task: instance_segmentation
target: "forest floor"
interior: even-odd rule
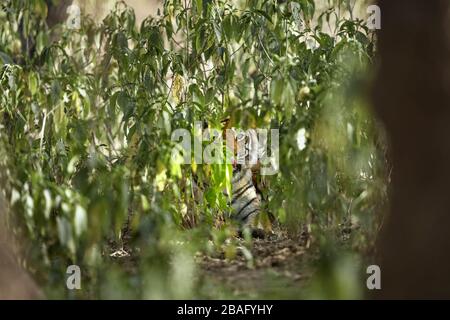
[[[215,285],[224,289],[234,297],[251,298],[298,298],[301,293],[301,289],[310,275],[305,266],[308,258],[304,240],[291,238],[284,233],[280,231],[262,239],[253,239],[250,250],[252,258],[250,260],[240,250],[235,259],[229,260],[224,257],[214,257],[204,254],[197,257],[197,262],[205,278]]]
[[[224,253],[212,256],[205,253],[197,253],[195,259],[204,288],[201,293],[201,297],[214,299],[227,298],[268,299],[293,299],[302,297],[302,291],[311,275],[311,269],[309,264],[311,256],[307,248],[307,241],[301,237],[291,237],[281,230],[276,230],[263,238],[254,238],[250,247],[246,246],[244,239],[238,239],[237,253],[234,259],[227,259]],[[139,259],[138,254],[127,245],[125,240],[125,245],[119,248],[113,244],[110,249],[110,256],[132,273]],[[244,247],[250,249],[245,251]]]

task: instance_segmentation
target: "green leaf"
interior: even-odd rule
[[[200,17],[202,15],[203,7],[203,1],[201,0],[196,0],[196,3],[197,13]]]
[[[279,78],[275,78],[277,79],[273,79],[271,83],[271,98],[275,105],[280,105],[282,102],[282,98],[284,86],[284,82],[283,79]]]
[[[255,10],[254,12],[260,15],[270,22],[270,23],[274,23],[272,21],[272,18],[265,12],[261,10]]]
[[[28,78],[28,83],[29,89],[32,95],[34,95],[37,93],[38,85],[38,81],[37,74],[33,73],[35,72],[30,72]]]

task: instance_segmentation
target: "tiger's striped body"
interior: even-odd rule
[[[232,183],[232,193],[230,205],[231,209],[231,216],[233,220],[237,221],[240,226],[247,226],[252,225],[255,218],[261,211],[261,196],[258,192],[253,180],[257,165],[258,153],[259,151],[256,130],[250,129],[245,132],[238,132],[235,137],[237,145],[244,149],[241,152],[237,154],[237,160],[234,165]]]
[[[252,172],[250,168],[241,167],[234,170],[232,181],[232,193],[230,205],[231,205],[231,217],[238,222],[241,226],[251,225],[257,215],[260,211],[261,205],[261,198],[256,189],[253,183]]]
[[[225,215],[231,220],[236,222],[240,228],[245,227],[255,227],[255,219],[262,210],[262,203],[261,186],[257,181],[261,180],[256,177],[259,167],[259,159],[265,155],[265,149],[258,144],[257,130],[253,129],[234,131],[234,135],[226,136],[228,151],[231,151],[234,160],[232,160],[233,166],[233,172],[231,182],[231,195],[228,194],[227,190],[223,190],[224,195],[228,198],[228,209]],[[195,180],[193,189],[194,197],[199,203],[203,197],[202,188],[198,187]]]

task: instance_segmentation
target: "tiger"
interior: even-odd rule
[[[252,225],[256,216],[261,212],[261,196],[258,192],[253,182],[252,172],[250,168],[236,168],[233,168],[232,187],[231,201],[228,203],[231,207],[231,217],[241,226],[247,226]]]
[[[230,220],[237,225],[240,235],[245,228],[249,228],[254,236],[261,237],[260,229],[256,228],[257,218],[262,211],[263,203],[264,199],[261,190],[257,177],[260,167],[259,161],[265,154],[265,148],[261,148],[259,144],[256,129],[241,130],[229,127],[228,119],[223,122],[222,132],[226,147],[231,149],[232,159],[231,195],[225,189],[223,193],[228,199],[227,205],[228,209],[224,214],[225,220]],[[194,176],[194,198],[200,201],[203,196],[202,190],[207,186],[200,187]],[[226,134],[228,129],[231,130],[231,135]],[[268,212],[271,223],[272,221],[272,215]],[[204,123],[204,130],[208,125]]]
[[[231,219],[237,223],[241,230],[246,227],[250,227],[253,234],[260,234],[255,225],[255,220],[262,210],[263,197],[256,178],[260,168],[259,159],[265,156],[265,148],[261,148],[258,142],[256,129],[249,129],[245,131],[233,131],[232,139],[241,151],[232,150],[236,157],[233,161],[233,173],[231,183],[231,194],[229,203],[230,215]]]

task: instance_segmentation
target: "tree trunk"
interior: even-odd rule
[[[20,268],[7,246],[0,244],[0,300],[11,299],[37,299],[42,298],[42,296],[35,284],[26,272]]]
[[[11,299],[38,299],[43,298],[42,294],[26,271],[21,268],[17,262],[17,258],[12,253],[12,238],[10,237],[6,228],[6,222],[4,214],[5,207],[3,198],[0,194],[0,300]]]
[[[450,100],[450,53],[448,49],[448,24],[449,0],[424,1],[420,0],[380,0],[381,16],[381,29],[379,33],[379,44],[380,64],[374,88],[374,101],[375,109],[385,126],[390,142],[390,156],[393,168],[390,198],[390,211],[385,220],[378,246],[380,257],[379,264],[381,268],[381,290],[374,295],[379,298],[450,298]]]
[[[67,8],[71,5],[73,1],[71,0],[57,0],[59,1],[51,0],[46,0],[48,11],[47,19],[46,20],[47,24],[50,28],[59,23],[63,23],[67,18]]]

